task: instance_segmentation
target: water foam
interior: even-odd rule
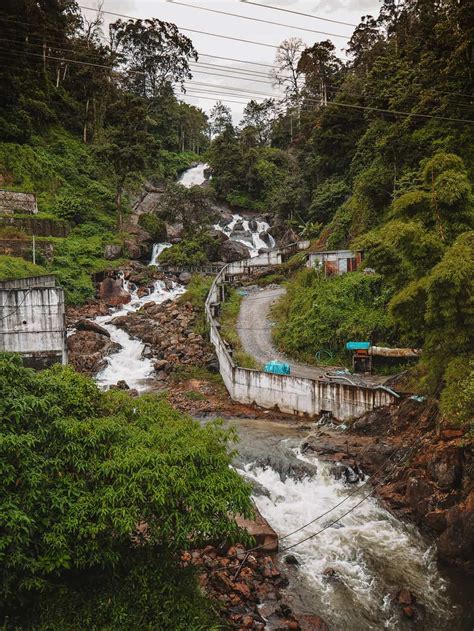
[[[139,340],[131,338],[127,333],[113,324],[113,319],[136,311],[148,302],[161,303],[169,299],[173,299],[185,292],[185,288],[179,284],[173,283],[172,288],[167,290],[163,281],[155,282],[153,291],[147,295],[139,298],[135,287],[126,281],[123,281],[124,288],[131,292],[132,298],[130,302],[114,313],[112,319],[108,316],[100,316],[94,320],[110,333],[111,340],[120,344],[121,350],[107,357],[107,366],[97,374],[96,379],[98,385],[105,389],[121,380],[125,381],[130,387],[142,392],[148,388],[148,380],[152,377],[154,370],[153,363],[150,358],[143,357],[144,343]]]
[[[402,629],[406,623],[389,604],[391,593],[404,586],[416,594],[427,610],[425,624],[430,617],[432,628],[443,628],[439,624],[449,616],[448,600],[445,594],[446,586],[436,567],[435,553],[416,530],[403,524],[382,507],[374,498],[368,498],[360,506],[356,506],[368,491],[366,487],[332,512],[296,534],[281,540],[281,550],[328,526],[325,531],[290,550],[300,561],[299,574],[304,577],[315,600],[312,608],[337,629]],[[296,452],[299,459],[317,465],[318,475],[301,479],[286,478],[284,482],[277,471],[248,464],[242,473],[268,492],[254,497],[256,506],[281,537],[312,520],[352,492],[354,488],[334,479],[329,465],[314,458],[307,458]],[[337,524],[329,525],[350,509],[354,509]],[[325,576],[323,572],[330,567],[335,573],[334,577]]]

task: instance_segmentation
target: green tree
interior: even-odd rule
[[[215,213],[212,208],[213,192],[207,188],[199,186],[195,186],[187,188],[177,183],[170,183],[167,188],[160,201],[161,216],[165,219],[174,222],[178,222],[182,224],[185,232],[188,236],[192,236],[202,231],[212,223],[216,218]]]
[[[196,619],[203,610],[191,575],[179,572],[179,552],[207,541],[240,536],[233,515],[250,512],[249,488],[231,467],[227,442],[234,437],[214,422],[203,426],[171,408],[164,400],[151,395],[135,399],[122,392],[101,393],[92,380],[61,366],[37,373],[22,367],[20,357],[3,354],[0,358],[0,410],[2,421],[0,432],[0,516],[0,607],[3,618],[22,628],[137,628],[200,628]],[[64,625],[48,626],[52,618],[61,617]]]
[[[198,57],[190,39],[180,33],[176,25],[154,18],[143,20],[116,21],[110,27],[110,32],[113,51],[117,56],[124,73],[127,87],[136,94],[143,97],[154,97],[158,95],[163,87],[169,84],[178,83],[183,86],[184,81],[192,76],[189,67],[189,59],[197,61]]]

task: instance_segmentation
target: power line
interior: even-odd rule
[[[359,25],[353,23],[349,23],[342,21],[326,18],[312,14],[305,13],[279,7],[259,3],[248,0],[240,0],[240,2],[258,7],[270,9],[293,14],[319,20],[337,24],[355,27]]]
[[[248,20],[254,22],[258,22],[300,30],[316,34],[325,35],[331,37],[336,37],[349,40],[351,36],[324,32],[316,30],[277,22],[243,15],[210,8],[190,4],[176,0],[167,0],[165,1],[174,5],[179,5],[205,11]]]
[[[252,61],[240,59],[232,58],[225,57],[214,54],[199,53],[199,57],[206,57],[228,61],[232,61],[234,62],[271,68],[277,68],[277,66],[261,62]],[[4,21],[21,25],[27,26],[32,26],[30,23],[22,21],[13,20],[1,17],[0,18],[0,22]],[[54,27],[49,27],[47,31],[55,31],[62,34],[65,32],[61,29]],[[26,35],[29,35],[40,38],[41,34],[35,33],[27,33]],[[64,40],[54,40],[48,35],[49,41],[64,43]],[[79,34],[78,38],[79,40],[81,36]],[[106,38],[102,38],[106,41]]]
[[[305,102],[310,102],[321,106],[328,107],[334,106],[335,107],[350,108],[362,111],[370,111],[384,113],[391,115],[411,117],[427,119],[442,120],[450,122],[474,124],[474,120],[468,119],[463,119],[438,115],[423,114],[398,110],[392,110],[370,106],[366,106],[344,103],[333,101],[323,105],[321,100],[305,98]],[[113,67],[106,65],[80,61],[47,55],[37,54],[26,51],[26,54],[41,58],[82,65],[104,68],[113,71]],[[213,84],[208,84],[201,82],[193,82],[194,85],[198,85],[214,87],[221,87],[227,90],[243,92],[250,92],[250,90],[244,90],[227,86],[220,86]],[[255,95],[260,96],[275,98],[275,94],[272,94],[253,91]],[[134,74],[145,74],[143,71],[132,71]]]
[[[248,44],[261,46],[277,50],[280,46],[272,45],[267,43],[230,36],[223,35],[190,28],[177,27],[182,31],[200,34],[233,41],[236,41]],[[141,18],[109,11],[101,10],[101,13],[115,16],[133,20],[141,20]],[[82,5],[77,5],[81,8],[87,10],[96,11],[96,9]]]

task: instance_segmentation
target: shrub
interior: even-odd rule
[[[154,242],[162,242],[166,241],[167,235],[165,222],[155,215],[156,214],[148,213],[146,214],[142,214],[139,219],[139,225],[145,230],[149,233]]]
[[[13,628],[184,629],[212,629],[213,618],[199,593],[192,572],[180,570],[180,551],[225,538],[232,541],[243,536],[233,517],[237,512],[250,516],[249,487],[230,466],[232,455],[227,446],[235,435],[214,422],[204,426],[177,411],[154,394],[132,399],[125,391],[101,392],[92,380],[60,364],[42,373],[23,368],[19,357],[0,353],[0,503],[2,527],[0,533],[0,608]]]
[[[0,281],[18,279],[47,273],[44,268],[18,257],[13,257],[2,255],[0,255]]]

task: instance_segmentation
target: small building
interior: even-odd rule
[[[355,271],[359,268],[362,261],[362,250],[355,251],[347,250],[332,250],[330,251],[313,252],[308,255],[307,267],[317,269],[324,271],[326,276],[341,275],[351,271]]]
[[[67,346],[65,320],[64,290],[56,284],[55,275],[38,276],[0,282],[0,351],[21,353],[25,366],[41,369],[56,363],[67,363]]]
[[[36,196],[32,193],[17,192],[0,189],[0,214],[10,215],[14,213],[29,214],[36,214],[38,211]]]

